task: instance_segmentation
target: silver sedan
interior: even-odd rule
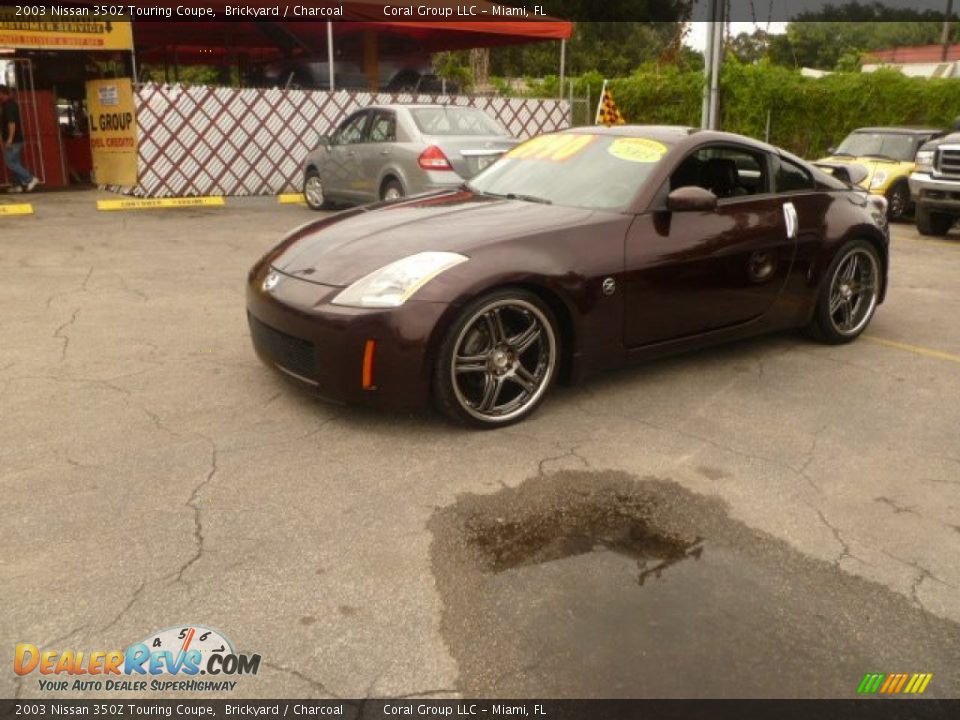
[[[306,202],[313,209],[325,209],[336,203],[358,204],[384,199],[393,199],[437,189],[455,187],[496,161],[503,153],[518,143],[497,121],[481,110],[474,108],[439,105],[384,105],[365,108],[349,115],[332,135],[321,137],[319,146],[309,154],[305,163],[303,190]]]

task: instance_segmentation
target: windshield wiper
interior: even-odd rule
[[[892,162],[901,162],[888,155],[876,153],[868,153],[863,155],[866,157],[875,158]]]
[[[846,152],[837,150],[833,154],[833,156],[837,156],[856,157],[853,153]]]
[[[472,190],[488,196],[537,203],[549,205],[553,204],[551,200],[537,196],[519,193],[498,193],[487,191],[482,191]]]

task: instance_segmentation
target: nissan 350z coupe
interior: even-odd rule
[[[252,267],[247,282],[247,311],[254,347],[264,361],[319,395],[336,401],[400,408],[434,405],[452,419],[490,429],[525,418],[538,406],[555,380],[576,381],[598,370],[780,329],[805,328],[827,344],[853,341],[867,326],[886,291],[889,241],[885,203],[779,149],[738,135],[679,127],[621,126],[613,128],[582,128],[539,136],[507,152],[500,160],[459,188],[349,210],[299,226]]]

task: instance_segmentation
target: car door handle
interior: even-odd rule
[[[391,153],[391,151],[386,149],[382,150],[381,150],[379,154],[385,156],[390,155]]]
[[[786,227],[787,239],[796,239],[798,232],[798,217],[795,207],[792,202],[786,202],[783,206],[783,210]]]
[[[349,150],[345,153],[350,157],[352,157],[356,155],[356,151],[353,150]]]

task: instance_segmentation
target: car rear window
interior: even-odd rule
[[[444,136],[484,136],[488,135],[509,136],[508,132],[498,122],[481,110],[470,108],[438,107],[440,108],[417,108],[410,111],[417,126],[424,135]]]

